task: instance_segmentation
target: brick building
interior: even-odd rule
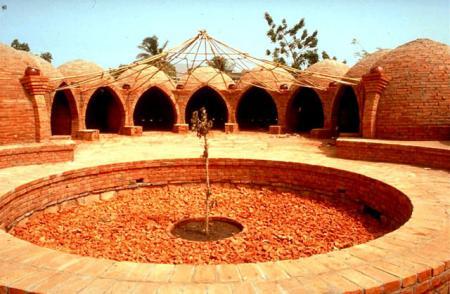
[[[288,72],[280,68],[274,69],[259,67],[242,73],[237,81],[212,67],[204,66],[196,68],[189,75],[183,76],[176,82],[163,72],[152,66],[144,65],[126,70],[115,79],[94,63],[81,60],[72,61],[55,68],[49,63],[29,53],[15,50],[8,46],[0,44],[0,141],[1,145],[44,141],[55,135],[69,135],[73,138],[93,139],[98,132],[108,133],[137,134],[141,131],[160,130],[183,132],[187,130],[192,112],[202,106],[207,108],[216,129],[234,132],[238,130],[311,133],[314,137],[328,137],[334,135],[389,139],[428,140],[450,139],[450,46],[429,40],[419,39],[390,50],[381,50],[364,58],[351,68],[337,61],[323,59],[309,68],[304,72],[361,79],[360,83],[354,86],[335,83],[323,78],[305,75],[297,80]],[[81,81],[85,81],[77,87],[54,92],[55,87],[67,86]],[[313,83],[318,89],[308,87],[307,83]]]

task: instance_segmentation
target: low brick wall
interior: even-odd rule
[[[62,174],[34,181],[17,188],[0,199],[0,227],[8,227],[28,214],[55,204],[91,194],[101,193],[107,191],[124,189],[140,185],[159,185],[197,182],[204,181],[204,164],[202,159],[182,159],[178,160],[160,160],[114,164],[66,172]],[[329,168],[296,163],[233,159],[211,159],[210,164],[210,174],[212,182],[249,183],[291,189],[312,190],[332,196],[347,197],[364,203],[380,212],[394,223],[399,225],[405,222],[410,216],[412,209],[409,199],[395,188],[373,179],[345,171]]]
[[[397,163],[417,165],[436,168],[450,169],[450,149],[442,149],[423,146],[407,145],[386,141],[382,142],[378,141],[360,140],[338,139],[336,143],[336,156],[342,158],[369,161],[376,161]]]
[[[62,144],[54,143],[44,143],[42,144],[34,144],[18,146],[2,146],[0,149],[0,168],[35,164],[73,161],[75,145],[74,143],[66,143]]]

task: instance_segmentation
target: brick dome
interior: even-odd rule
[[[37,68],[41,70],[42,75],[50,79],[50,85],[54,88],[58,87],[61,83],[63,81],[59,80],[51,80],[57,78],[62,78],[62,75],[59,70],[52,65],[52,64],[40,57],[31,53],[18,50],[19,54],[25,55],[31,58],[34,62]]]
[[[450,139],[450,46],[427,39],[419,39],[400,46],[386,54],[373,65],[382,68],[386,76],[390,79],[389,83],[382,93],[378,104],[376,120],[376,134],[377,138],[396,139],[411,139],[415,140],[430,139]]]
[[[383,49],[372,53],[367,56],[363,58],[347,71],[346,75],[347,77],[356,78],[361,78],[364,74],[368,73],[375,63],[386,54],[392,50],[387,49]]]
[[[182,76],[178,84],[184,85],[185,89],[193,89],[197,88],[202,85],[209,85],[219,90],[227,90],[230,84],[235,84],[231,77],[230,77],[225,73],[221,72],[217,69],[210,66],[202,66],[194,69],[191,74],[186,74]]]
[[[244,88],[250,85],[260,85],[263,87],[273,91],[278,91],[281,85],[285,84],[289,87],[292,85],[295,79],[289,72],[281,68],[276,67],[271,65],[265,65],[256,67],[248,71],[243,72],[239,82],[240,87]]]
[[[170,89],[174,89],[174,84],[170,77],[163,71],[154,66],[150,66],[143,64],[128,69],[121,73],[117,79],[117,83],[121,86],[127,84],[131,86],[131,89],[140,88],[148,88],[154,85],[161,85]]]
[[[100,85],[106,81],[112,81],[113,79],[108,73],[104,73],[102,77],[98,78],[93,78],[97,74],[101,74],[104,70],[103,68],[92,62],[78,59],[63,64],[58,67],[58,69],[63,76],[67,78],[63,79],[67,83],[80,82],[92,78],[93,80],[82,85],[81,84],[81,88],[89,88],[94,86],[98,84]]]
[[[24,89],[20,81],[27,67],[37,67],[37,64],[30,54],[24,54],[4,44],[0,44],[0,118],[0,144],[8,144],[30,142],[36,141],[35,120],[32,102],[27,93]]]
[[[305,70],[305,72],[321,73],[322,74],[334,76],[344,76],[348,72],[349,68],[346,64],[335,60],[329,59],[324,59],[312,65]],[[314,77],[309,77],[301,77],[300,80],[304,78],[320,86],[320,87],[327,88],[330,82],[330,80],[324,78]]]

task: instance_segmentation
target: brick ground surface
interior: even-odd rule
[[[351,171],[382,181],[406,194],[412,202],[413,210],[411,218],[399,229],[376,240],[339,251],[297,260],[223,266],[202,266],[139,264],[75,256],[36,246],[15,238],[0,229],[0,293],[16,293],[21,291],[56,293],[66,292],[101,293],[207,293],[342,293],[425,293],[430,290],[437,293],[448,293],[450,273],[450,190],[449,171],[401,164],[346,160],[333,157],[333,148],[322,142],[295,136],[254,133],[225,134],[218,132],[212,134],[210,142],[210,157],[223,157],[276,160],[305,163]],[[146,133],[141,137],[103,136],[97,142],[82,142],[77,145],[74,162],[54,163],[0,169],[0,196],[19,186],[38,179],[76,169],[105,164],[140,160],[199,157],[202,150],[201,143],[193,134]]]

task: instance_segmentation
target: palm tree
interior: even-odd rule
[[[162,53],[163,51],[166,47],[168,43],[168,41],[166,41],[162,47],[159,47],[159,44],[158,37],[154,35],[152,37],[148,37],[144,38],[142,42],[138,47],[140,49],[144,51],[144,52],[139,53],[136,58],[139,59],[144,59]]]
[[[162,47],[159,47],[159,42],[157,36],[153,35],[152,37],[148,37],[144,38],[140,45],[137,47],[145,52],[140,53],[135,57],[138,59],[144,59],[162,53],[166,47],[168,43],[168,41],[165,42]],[[159,68],[167,74],[173,77],[177,76],[176,75],[176,68],[171,64],[162,58],[155,61],[154,60],[153,65]]]

